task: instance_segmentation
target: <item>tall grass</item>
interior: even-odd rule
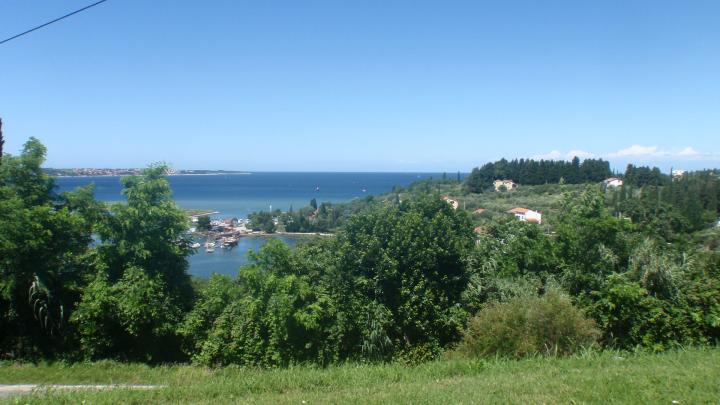
[[[412,367],[399,364],[348,364],[324,368],[301,366],[282,369],[263,369],[228,367],[215,369],[193,366],[150,366],[107,362],[79,364],[0,364],[0,384],[17,383],[126,383],[167,385],[161,389],[150,391],[55,392],[5,399],[10,403],[36,404],[59,403],[79,404],[83,402],[95,404],[140,403],[191,403],[206,404],[245,403],[300,404],[335,403],[656,403],[671,403],[676,400],[682,404],[717,403],[720,393],[717,377],[720,373],[720,348],[706,348],[666,352],[661,354],[584,351],[568,357],[534,357],[518,360],[503,358],[480,360],[468,359],[435,361]]]

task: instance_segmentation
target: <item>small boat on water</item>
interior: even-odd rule
[[[201,246],[201,244],[197,242],[196,242],[191,245],[191,248],[195,249],[199,249]]]
[[[214,248],[216,246],[215,242],[211,241],[209,241],[205,243],[205,247],[206,249],[210,248]]]
[[[213,253],[215,250],[215,248],[213,247],[207,247],[206,249],[206,253]]]
[[[226,249],[232,248],[238,244],[238,242],[237,238],[233,237],[227,237],[220,240],[220,247]]]

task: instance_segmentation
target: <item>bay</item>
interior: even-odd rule
[[[220,218],[234,217],[243,218],[255,211],[275,209],[286,211],[292,207],[297,209],[308,205],[313,197],[319,202],[345,202],[358,198],[390,192],[394,186],[404,187],[418,180],[442,177],[441,173],[412,173],[286,172],[253,172],[244,174],[199,175],[172,175],[168,177],[175,201],[181,208],[214,211],[220,212],[213,217]],[[218,249],[213,253],[206,253],[203,249],[189,258],[189,273],[195,277],[206,278],[213,273],[235,275],[240,267],[247,262],[247,251],[258,249],[267,242],[267,238],[253,236],[241,238],[238,246],[231,250]],[[56,182],[58,192],[71,191],[78,187],[94,183],[96,199],[107,202],[124,201],[119,176],[88,176],[84,177],[57,177]],[[296,243],[292,237],[276,237],[291,246]]]

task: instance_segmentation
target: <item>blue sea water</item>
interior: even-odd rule
[[[318,202],[345,202],[357,198],[389,192],[395,185],[406,186],[415,181],[432,177],[439,178],[441,174],[425,173],[293,173],[262,172],[246,174],[168,176],[175,200],[181,208],[212,210],[221,212],[218,216],[227,217],[235,216],[243,218],[253,211],[276,209],[287,210],[292,206],[296,209],[308,205],[311,198],[316,198]],[[91,183],[95,184],[95,197],[102,201],[123,201],[119,177],[113,176],[88,177],[65,177],[57,178],[58,192],[68,191]]]
[[[248,252],[252,250],[257,251],[271,239],[278,239],[290,246],[296,246],[297,239],[292,237],[281,236],[247,236],[240,238],[237,246],[229,250],[228,249],[216,248],[214,253],[207,253],[202,249],[195,254],[190,256],[189,261],[189,272],[192,276],[200,278],[208,278],[214,273],[224,274],[233,276],[237,274],[239,268],[248,263]]]
[[[296,209],[307,206],[313,197],[319,202],[345,202],[370,195],[377,195],[391,191],[394,186],[405,186],[422,179],[442,177],[440,173],[330,173],[326,172],[308,173],[253,172],[248,174],[168,176],[176,203],[183,208],[219,211],[214,217],[232,217],[245,218],[250,212],[273,209],[288,210],[291,206]],[[239,267],[247,262],[247,251],[258,249],[267,242],[267,238],[255,237],[243,237],[235,249],[229,250],[218,249],[213,253],[206,253],[203,249],[190,257],[190,275],[205,278],[214,273],[235,275]],[[57,192],[70,191],[80,186],[95,184],[95,198],[105,202],[122,201],[120,178],[116,176],[90,176],[86,177],[61,177],[56,179]],[[296,244],[293,238],[278,237],[290,245]]]

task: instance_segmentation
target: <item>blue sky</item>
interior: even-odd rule
[[[15,154],[30,135],[41,139],[49,148],[48,167],[136,167],[163,160],[178,168],[258,170],[421,171],[463,171],[499,157],[565,158],[571,155],[604,157],[621,169],[628,161],[686,168],[720,167],[720,2],[716,1],[374,1],[258,1],[110,0],[100,6],[0,46],[0,115],[5,121],[6,150]],[[0,4],[0,37],[4,38],[88,4],[91,0],[3,0]]]

